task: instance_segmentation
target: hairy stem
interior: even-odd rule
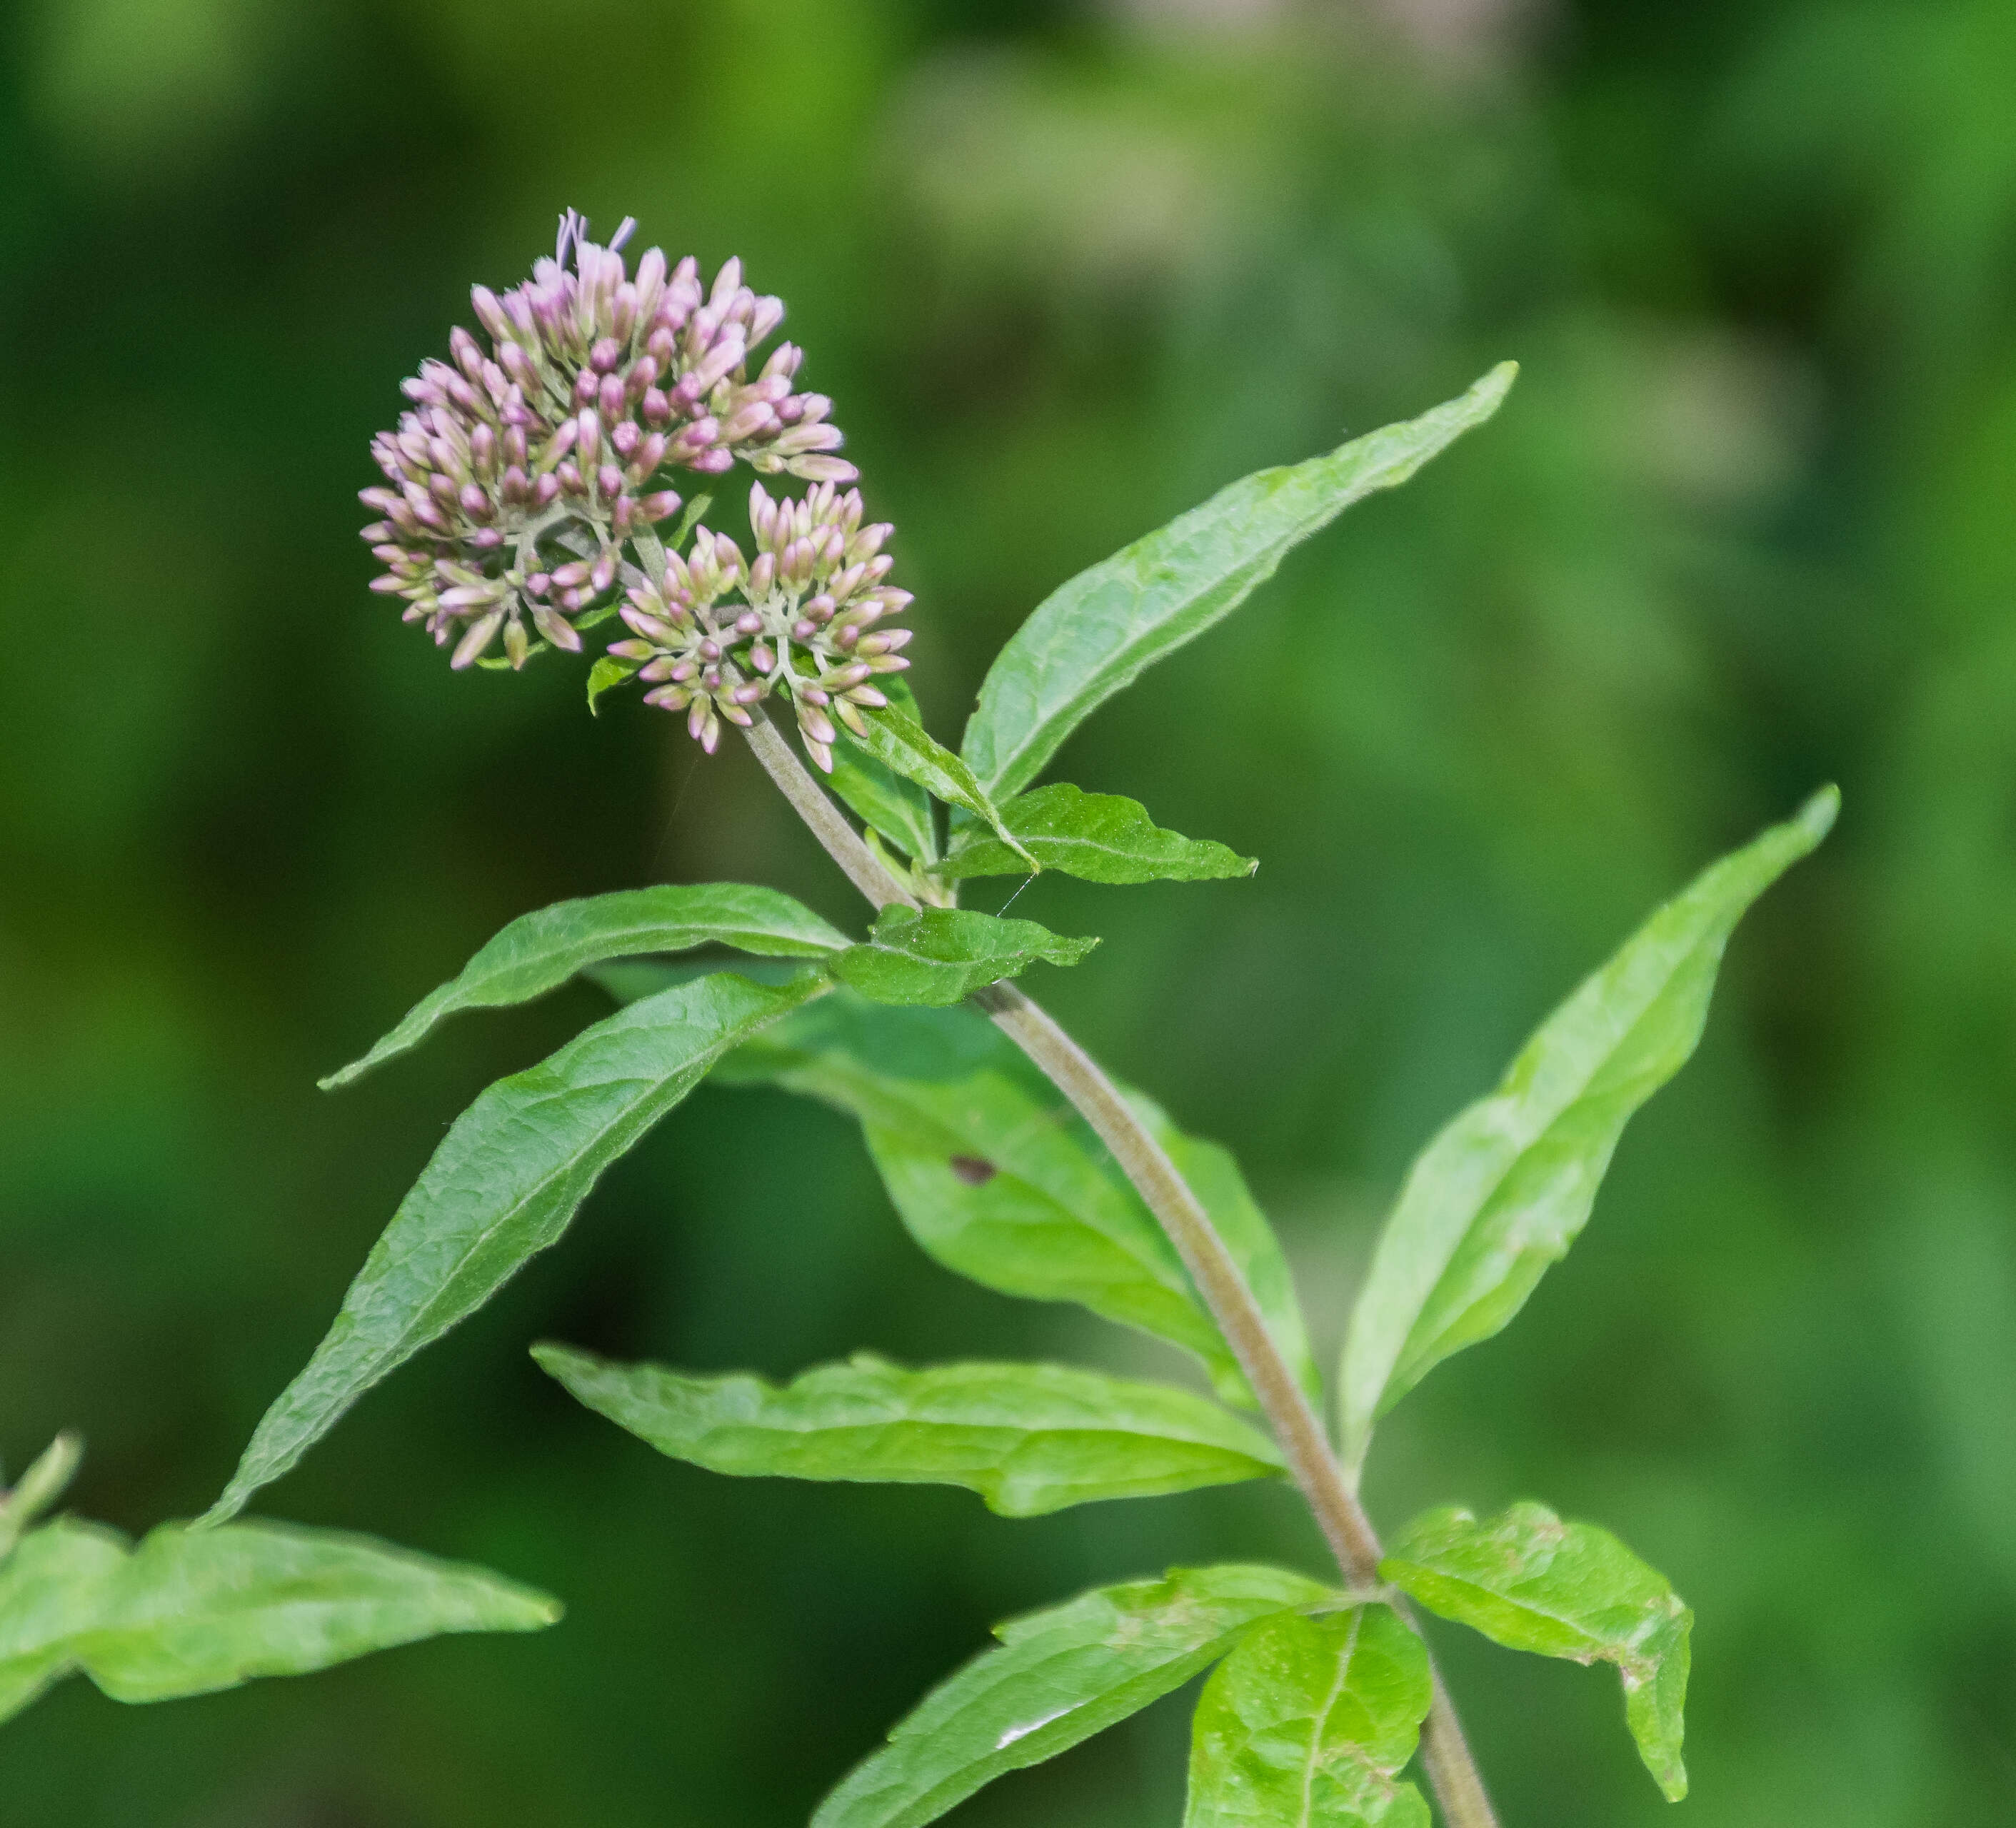
[[[878,909],[895,901],[915,906],[914,899],[861,838],[808,772],[785,738],[759,708],[744,732],[762,766],[818,840],[856,887]]]
[[[1193,1192],[1106,1074],[1061,1027],[1013,983],[1003,980],[972,998],[1089,1122],[1169,1236],[1247,1377],[1297,1482],[1341,1567],[1355,1586],[1377,1586],[1381,1546],[1373,1528],[1330,1450],[1316,1411],[1267,1331],[1263,1316],[1240,1269]],[[834,806],[776,728],[759,712],[746,733],[766,771],[847,876],[875,906],[917,904]],[[1438,1671],[1435,1672],[1432,1706],[1423,1730],[1420,1755],[1448,1828],[1497,1828],[1497,1819]]]

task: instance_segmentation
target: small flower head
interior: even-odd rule
[[[628,272],[621,250],[635,225],[627,219],[607,247],[591,240],[586,221],[570,211],[562,221],[554,257],[538,261],[530,280],[500,296],[478,286],[471,300],[490,346],[459,327],[450,334],[450,361],[430,360],[403,387],[412,406],[372,447],[386,482],[362,494],[379,516],[363,533],[386,569],[373,588],[395,597],[466,668],[499,641],[512,666],[523,665],[535,632],[556,649],[581,651],[575,619],[609,603],[622,570],[624,548],[681,506],[667,471],[721,474],[738,461],[824,483],[851,480],[825,397],[793,392],[801,352],[781,344],[752,376],[752,353],[782,322],[782,302],[754,294],[731,259],[704,293],[691,257],[673,266],[653,247]]]
[[[885,582],[892,562],[883,548],[892,529],[887,524],[863,524],[860,494],[822,481],[799,500],[774,500],[760,483],[752,487],[749,511],[756,552],[747,562],[731,541],[700,527],[687,557],[670,556],[664,576],[630,588],[621,613],[635,639],[611,647],[613,655],[639,664],[651,703],[688,712],[691,732],[711,750],[722,721],[747,724],[751,706],[778,692],[790,699],[808,752],[829,771],[837,723],[861,733],[862,711],[887,703],[874,678],[909,666],[901,653],[911,632],[880,626],[913,599]]]

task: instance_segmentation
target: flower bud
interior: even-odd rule
[[[566,652],[578,653],[583,650],[580,633],[553,610],[544,605],[534,606],[531,612],[534,623],[545,639],[554,647]]]
[[[500,609],[473,623],[456,646],[449,664],[453,670],[464,670],[472,664],[488,647],[504,622],[504,614]]]
[[[487,287],[479,285],[472,287],[471,300],[473,308],[479,320],[495,343],[502,343],[512,336],[512,326],[495,293]]]
[[[793,473],[810,480],[837,482],[851,482],[858,479],[859,473],[856,466],[844,459],[825,455],[812,455],[788,459],[786,466]]]

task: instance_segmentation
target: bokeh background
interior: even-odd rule
[[[813,0],[16,0],[0,16],[0,1447],[16,1467],[63,1425],[90,1438],[77,1505],[133,1531],[204,1506],[453,1114],[598,1013],[590,991],[477,1020],[340,1099],[313,1089],[506,919],[553,898],[657,880],[769,880],[849,920],[849,895],[738,752],[710,762],[634,700],[584,717],[578,671],[456,676],[364,589],[365,445],[481,279],[511,282],[573,204],[783,293],[918,597],[916,686],[949,739],[994,649],[1049,587],[1236,476],[1426,407],[1507,354],[1525,374],[1494,425],[1301,551],[1249,607],[1089,724],[1057,771],[1264,859],[1248,883],[1103,891],[1046,878],[1017,910],[1108,944],[1039,989],[1105,1058],[1239,1153],[1299,1263],[1326,1355],[1410,1154],[1657,898],[1830,778],[1846,792],[1841,826],[1742,930],[1701,1056],[1633,1126],[1586,1237],[1509,1334],[1438,1371],[1389,1423],[1369,1488],[1377,1514],[1532,1495],[1615,1528],[1698,1609],[1688,1747],[1694,1828],[1886,1828],[2007,1819],[2016,1769],[2016,19],[2008,0],[1147,0],[831,5]],[[1003,1522],[964,1493],[725,1481],[671,1463],[571,1405],[524,1355],[540,1335],[697,1367],[787,1373],[864,1344],[902,1358],[1045,1353],[1183,1376],[1154,1345],[961,1284],[907,1243],[844,1121],[775,1094],[704,1090],[600,1189],[567,1243],[358,1410],[265,1508],[491,1564],[563,1596],[567,1622],[538,1638],[444,1642],[171,1708],[123,1710],[74,1682],[0,1733],[0,1818],[11,1828],[754,1828],[790,1823],[997,1618],[1092,1583],[1223,1554],[1321,1560],[1287,1494],[1247,1489]],[[1629,1747],[1608,1675],[1517,1658],[1446,1631],[1438,1637],[1509,1825],[1667,1821]],[[965,1823],[1129,1828],[1179,1818],[1187,1696],[967,1806]]]

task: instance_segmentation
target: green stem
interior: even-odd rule
[[[1381,1549],[1374,1529],[1330,1450],[1316,1411],[1274,1343],[1244,1277],[1195,1194],[1111,1080],[1059,1024],[1013,984],[1003,980],[972,998],[1090,1123],[1169,1236],[1250,1383],[1297,1482],[1337,1562],[1354,1586],[1377,1586]],[[763,767],[836,862],[874,905],[918,905],[837,810],[775,727],[760,713],[747,734]],[[1438,1671],[1420,1745],[1424,1768],[1448,1828],[1497,1828],[1497,1820]]]

